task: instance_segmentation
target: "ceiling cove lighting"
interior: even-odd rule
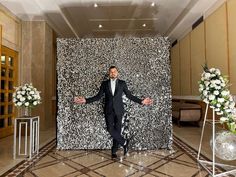
[[[154,1],[153,3],[152,1],[151,6],[154,7],[155,5]]]
[[[98,7],[97,3],[94,3],[94,6],[95,8]]]

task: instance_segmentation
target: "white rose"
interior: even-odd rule
[[[27,88],[28,87],[24,86],[23,85],[22,90],[26,90]]]
[[[219,103],[215,106],[220,107],[221,107],[221,105]]]
[[[225,99],[223,98],[218,98],[218,100],[217,100],[219,103],[223,103]]]
[[[210,87],[213,88],[217,86],[213,83],[214,84],[210,84]]]
[[[17,106],[21,106],[23,104],[21,102],[17,102]]]
[[[205,96],[209,93],[205,90],[203,92],[204,97]]]
[[[25,91],[21,91],[21,94],[24,95],[25,95],[26,92]]]
[[[209,73],[205,73],[205,76],[203,77],[210,78],[211,74]]]
[[[215,84],[215,80],[211,80],[210,82],[211,84]]]
[[[214,68],[209,69],[210,72],[213,72],[217,69]]]
[[[215,108],[216,113],[217,112],[221,110],[219,108]]]
[[[13,98],[13,101],[14,103],[18,101],[17,100],[16,98]]]
[[[209,100],[214,100],[215,99],[215,95],[209,95]]]
[[[220,120],[221,122],[225,122],[228,121],[228,118],[224,117],[221,117]]]
[[[19,94],[15,97],[19,99],[22,98],[22,95]]]
[[[28,96],[27,99],[30,100],[33,98],[30,96]]]
[[[207,87],[210,83],[209,81],[204,81],[204,83]]]
[[[29,106],[29,102],[27,102],[23,105],[28,106]]]
[[[33,95],[36,93],[34,91],[30,91],[30,94]]]
[[[219,111],[221,112],[216,112],[217,115],[223,115],[223,111]]]
[[[29,91],[32,89],[28,88],[25,90]]]
[[[202,92],[203,90],[203,88],[199,88],[199,92]]]
[[[221,73],[219,69],[216,69],[215,73],[218,75],[221,75]]]
[[[25,97],[21,97],[20,100],[21,102],[25,101]]]
[[[220,84],[221,82],[221,81],[217,79],[218,80],[215,80],[216,85],[217,84]]]
[[[215,74],[211,74],[211,77],[215,77],[216,75]]]
[[[225,90],[220,93],[222,94],[220,95],[225,96],[229,94],[229,91],[225,91]]]
[[[33,105],[37,105],[38,104],[36,100],[35,102],[34,100]]]
[[[213,93],[215,94],[213,95],[219,95],[219,91],[217,90],[216,89]]]
[[[225,83],[221,83],[221,86],[224,87],[225,87]]]

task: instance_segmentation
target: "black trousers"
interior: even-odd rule
[[[105,118],[108,132],[109,132],[113,139],[112,152],[112,154],[115,154],[118,149],[118,147],[119,145],[124,146],[125,140],[121,135],[122,121],[122,115],[116,115],[114,111],[113,111],[109,114],[105,115]]]

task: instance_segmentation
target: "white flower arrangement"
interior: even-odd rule
[[[32,83],[28,84],[26,84],[22,86],[16,87],[15,88],[15,92],[13,94],[13,102],[15,106],[20,107],[32,107],[36,106],[41,103],[41,100],[40,93],[37,89],[33,87]]]
[[[209,69],[207,68],[209,67],[205,66],[203,67],[204,71],[201,76],[201,80],[199,82],[199,90],[202,100],[212,108],[214,108],[215,111],[217,115],[221,115],[222,116],[220,119],[221,123],[227,123],[228,128],[231,132],[236,133],[236,123],[235,125],[236,117],[236,112],[235,103],[231,94],[228,88],[228,81],[227,77],[221,75],[221,73],[219,69],[213,68]]]

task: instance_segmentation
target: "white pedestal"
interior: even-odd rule
[[[14,125],[14,136],[13,153],[13,157],[15,160],[16,156],[28,156],[30,160],[34,154],[38,154],[39,150],[39,125],[40,121],[39,116],[34,116],[36,117],[23,117],[15,118]],[[25,130],[24,143],[22,143],[22,135],[21,137],[22,127],[25,126]],[[28,148],[28,137],[27,132],[28,134],[28,123],[30,128],[29,133],[29,151]],[[17,149],[17,129],[18,131],[18,152]],[[24,151],[22,154],[21,151],[22,147],[24,144]]]

